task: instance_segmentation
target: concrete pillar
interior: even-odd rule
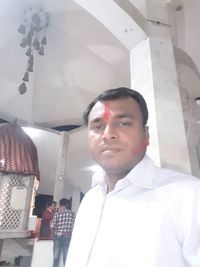
[[[57,166],[56,173],[55,183],[54,188],[54,198],[58,203],[61,198],[66,197],[65,194],[65,185],[68,181],[66,175],[67,156],[68,144],[69,138],[68,133],[64,132],[63,131],[61,137],[62,139],[60,149]]]
[[[153,27],[153,36],[143,41],[131,50],[130,54],[131,76],[131,84],[132,88],[138,90],[146,99],[150,115],[149,121],[150,133],[150,146],[147,153],[155,160],[158,165],[188,173],[191,173],[191,169],[185,130],[180,96],[178,84],[172,43],[169,28],[165,25],[152,25],[149,28]],[[154,27],[163,27],[160,32]]]
[[[80,188],[72,185],[69,178],[67,176],[67,167],[68,161],[67,157],[68,153],[69,137],[68,133],[64,132],[63,132],[61,137],[62,139],[60,149],[59,157],[57,165],[56,175],[54,191],[54,198],[58,203],[61,198],[65,198],[69,199],[72,198],[72,211],[77,212],[80,202]]]
[[[77,213],[80,203],[80,195],[81,191],[80,188],[81,187],[73,186],[72,201],[72,212],[73,210],[76,214]]]

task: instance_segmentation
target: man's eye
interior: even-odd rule
[[[123,127],[130,126],[131,126],[131,123],[129,122],[120,122],[119,125]]]
[[[105,127],[106,126],[102,124],[98,124],[94,126],[93,129],[98,130],[103,130]]]

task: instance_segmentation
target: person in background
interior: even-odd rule
[[[42,216],[41,222],[40,229],[39,239],[52,239],[51,227],[51,223],[55,212],[56,211],[57,203],[56,201],[51,201],[53,202],[48,203],[46,208]]]
[[[200,180],[192,176],[174,171],[156,167],[153,162],[146,154],[146,148],[149,143],[149,132],[147,124],[148,116],[148,111],[146,103],[142,95],[136,91],[128,88],[122,87],[105,91],[90,103],[84,114],[84,120],[88,128],[89,149],[94,160],[103,168],[93,175],[93,187],[87,193],[81,203],[77,214],[69,250],[66,267],[196,267],[200,267]]]
[[[63,255],[63,264],[65,265],[66,260],[69,246],[71,238],[71,235],[73,228],[75,217],[75,213],[68,209],[67,208],[67,200],[66,198],[62,198],[59,203],[59,208],[58,212],[56,212],[53,218],[52,226],[53,238],[53,256],[54,258],[53,267],[58,267],[59,265],[60,258],[61,252]]]

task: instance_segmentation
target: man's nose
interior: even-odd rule
[[[103,134],[103,138],[104,140],[109,139],[117,139],[117,132],[115,128],[116,127],[111,126],[113,125],[107,124],[104,130]]]

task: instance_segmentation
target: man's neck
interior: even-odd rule
[[[105,180],[106,183],[108,188],[107,191],[107,193],[112,192],[110,191],[114,190],[116,184],[118,180],[120,180],[124,178],[139,162],[141,162],[145,155],[145,153],[135,160],[135,162],[131,165],[133,166],[129,166],[128,170],[124,170],[120,172],[116,172],[113,170],[105,170],[106,175]]]
[[[105,181],[107,185],[107,193],[112,192],[110,191],[114,190],[115,186],[118,181],[119,180],[123,179],[129,172],[128,170],[127,172],[117,175],[113,175],[107,174],[105,180]]]
[[[116,184],[118,180],[117,178],[113,178],[109,179],[111,178],[106,178],[107,189],[107,193],[112,192],[110,191],[114,190]]]

